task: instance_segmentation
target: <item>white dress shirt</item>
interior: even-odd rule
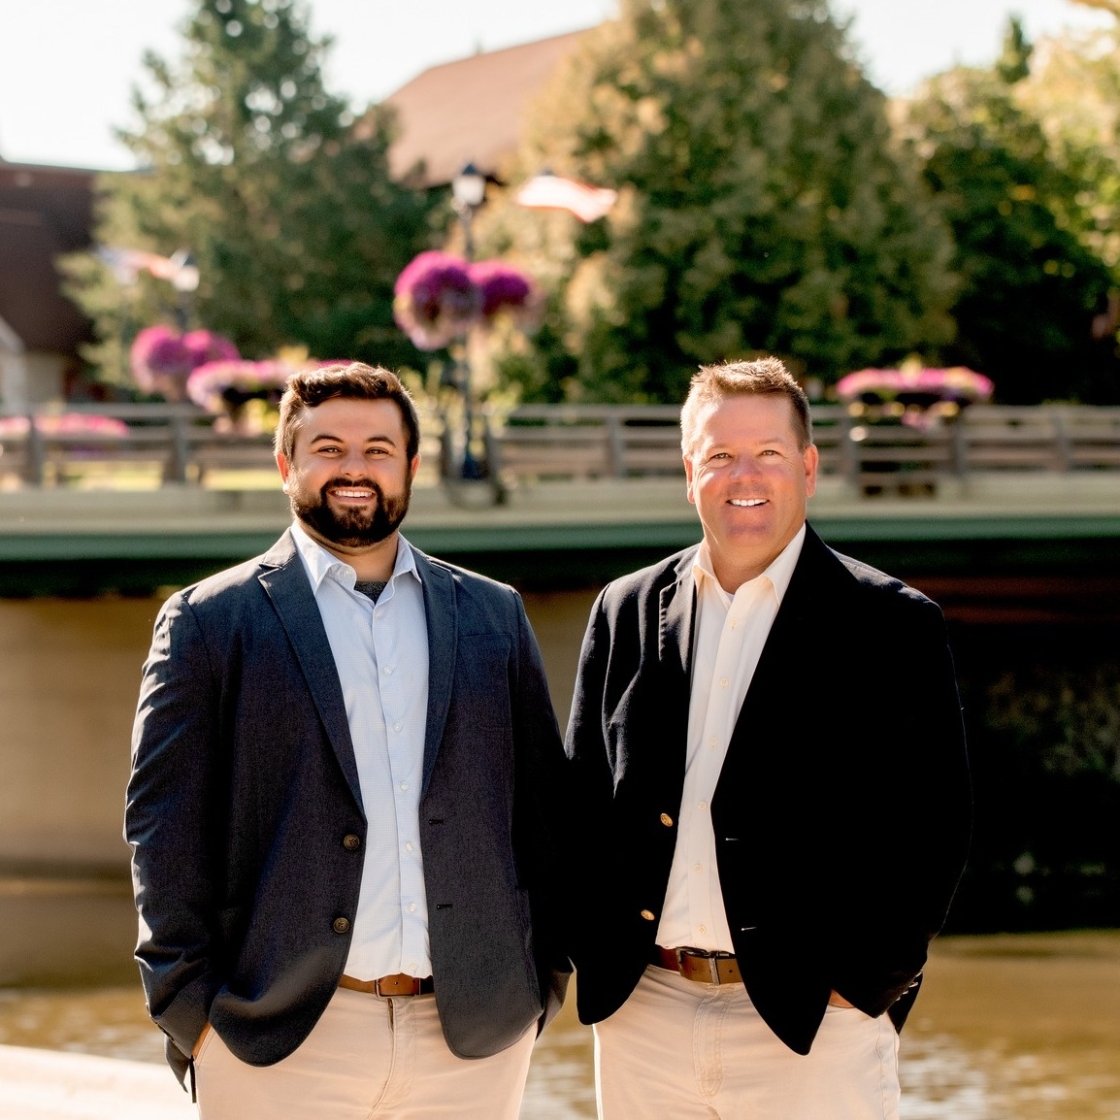
[[[360,892],[345,973],[363,981],[397,973],[423,977],[431,974],[428,922],[418,818],[426,724],[429,656],[423,591],[410,545],[400,536],[393,574],[376,603],[355,588],[356,571],[311,539],[296,523],[291,529],[320,611],[340,680],[368,827]]]
[[[764,573],[739,587],[731,596],[715,577],[707,542],[701,544],[693,568],[696,601],[685,779],[676,843],[664,908],[658,928],[657,944],[670,948],[690,947],[710,951],[735,952],[722,901],[710,807],[732,733],[772,625],[801,552],[805,531],[804,525]]]

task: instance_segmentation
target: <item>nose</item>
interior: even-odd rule
[[[348,451],[338,464],[340,473],[351,478],[363,477],[367,472],[365,459],[360,447]]]

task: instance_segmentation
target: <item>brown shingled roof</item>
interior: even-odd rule
[[[525,105],[535,95],[565,56],[572,52],[584,31],[568,33],[497,51],[478,53],[468,58],[429,68],[386,99],[396,111],[401,134],[390,153],[391,173],[400,179],[422,160],[427,168],[422,182],[429,186],[447,184],[468,161],[485,174],[493,176],[500,171],[502,159],[516,149]]]
[[[9,163],[0,161],[0,317],[13,329],[28,350],[72,354],[79,343],[90,338],[90,324],[73,303],[60,294],[61,279],[54,265],[57,254],[87,248],[91,242],[93,171]]]

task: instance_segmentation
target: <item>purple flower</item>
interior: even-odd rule
[[[471,278],[467,263],[458,257],[438,251],[419,253],[399,275],[394,288],[394,316],[397,323],[419,349],[434,350],[446,345],[456,337],[465,334],[478,315],[481,301],[481,293]]]
[[[193,361],[192,369],[209,362],[238,360],[241,355],[233,342],[222,336],[207,330],[194,330],[184,335],[182,342],[190,353]]]
[[[183,336],[168,326],[159,325],[143,329],[137,335],[130,350],[130,366],[136,384],[147,393],[163,395],[167,400],[184,400],[188,375],[199,365],[217,358],[238,358],[238,352],[233,343],[223,337],[204,330],[197,330]]]
[[[296,370],[292,365],[276,360],[252,361],[238,359],[212,361],[197,367],[190,375],[186,384],[186,392],[191,400],[211,413],[220,414],[253,399],[265,399],[277,405],[290,378]]]
[[[867,369],[848,374],[836,384],[837,394],[842,401],[853,401],[866,397],[889,400],[907,397],[926,397],[933,401],[953,401],[959,403],[969,403],[990,398],[994,389],[992,380],[963,366],[944,369],[937,368]]]
[[[470,277],[481,291],[481,314],[484,319],[491,320],[504,311],[516,314],[529,310],[534,296],[533,285],[527,276],[518,269],[499,260],[486,260],[470,265]]]

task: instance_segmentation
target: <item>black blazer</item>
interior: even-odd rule
[[[829,550],[811,528],[742,707],[712,803],[720,883],[737,956],[751,1000],[778,1037],[798,1053],[808,1053],[833,988],[870,1016],[887,1012],[900,1027],[916,992],[929,942],[940,928],[963,866],[969,830],[970,798],[960,707],[940,610],[931,601],[893,578]],[[578,973],[578,1004],[583,1022],[601,1021],[624,1004],[650,959],[676,841],[685,765],[694,605],[692,548],[609,585],[597,598],[584,640],[566,745],[563,806],[554,807],[562,839],[566,947]]]
[[[316,602],[291,537],[287,533],[268,554],[173,595],[161,609],[144,675],[135,727],[126,816],[141,934],[137,954],[152,1016],[168,1037],[168,1059],[182,1078],[193,1043],[209,1020],[235,1055],[252,1065],[272,1064],[290,1054],[310,1032],[336,989],[350,946],[349,922],[356,911],[367,826],[339,680]],[[425,557],[414,549],[426,607],[429,648],[429,688],[420,821],[436,1000],[447,1044],[459,1057],[485,1057],[511,1044],[534,1022],[557,1010],[565,981],[552,967],[563,956],[546,944],[547,930],[534,918],[540,846],[539,760],[562,750],[540,658],[519,597],[512,589]]]

